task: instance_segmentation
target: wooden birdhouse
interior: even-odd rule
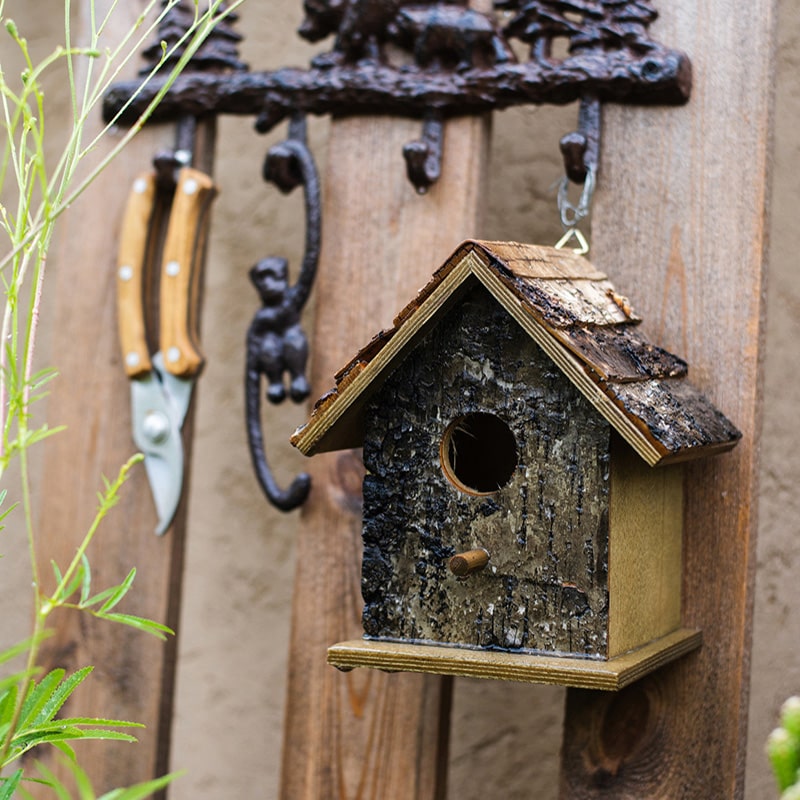
[[[362,446],[365,467],[362,578],[364,639],[331,646],[327,660],[345,670],[358,666],[543,682],[608,689],[620,687],[700,645],[700,632],[681,627],[683,504],[682,462],[732,449],[741,434],[686,378],[687,364],[639,335],[637,316],[598,269],[570,251],[511,243],[468,241],[461,245],[414,300],[336,376],[336,387],[318,402],[308,423],[293,436],[293,443],[305,454]]]

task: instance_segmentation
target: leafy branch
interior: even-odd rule
[[[0,319],[0,479],[14,460],[19,468],[19,495],[10,502],[7,488],[0,491],[0,528],[17,523],[24,530],[32,579],[34,609],[32,634],[24,641],[0,653],[0,680],[0,800],[29,795],[25,786],[30,780],[47,785],[58,799],[72,796],[47,765],[19,759],[41,745],[57,747],[82,800],[95,800],[96,795],[70,743],[90,739],[131,742],[138,724],[124,720],[58,715],[93,669],[85,666],[70,675],[58,668],[44,674],[38,662],[52,612],[64,607],[164,638],[172,632],[165,625],[118,610],[133,585],[137,570],[131,569],[120,584],[97,590],[92,585],[89,549],[103,522],[119,500],[124,483],[142,456],[133,456],[112,480],[104,477],[94,517],[66,568],[51,561],[56,589],[44,592],[38,566],[41,561],[34,522],[29,449],[58,433],[62,428],[33,420],[33,407],[45,396],[56,370],[35,368],[36,342],[49,252],[58,219],[139,132],[165,93],[215,27],[244,1],[236,0],[227,7],[219,0],[191,0],[150,0],[122,40],[106,46],[105,40],[113,14],[126,5],[120,0],[106,0],[102,13],[93,0],[83,0],[88,12],[89,34],[85,46],[76,46],[71,28],[72,0],[64,0],[65,41],[37,63],[24,36],[5,12],[10,3],[0,0],[0,38],[15,44],[23,69],[13,83],[0,64],[0,226],[9,246],[0,250],[0,277],[5,303]],[[194,20],[182,38],[169,46],[162,41],[161,59],[142,81],[142,88],[157,75],[164,85],[134,125],[110,147],[99,149],[117,120],[113,120],[95,136],[87,135],[88,122],[98,117],[102,97],[156,32],[165,16],[181,2],[194,3]],[[59,68],[72,113],[65,144],[51,166],[48,160],[51,136],[42,81]],[[167,785],[174,775],[106,793],[98,800],[134,800],[147,797]],[[40,778],[28,774],[32,762]]]

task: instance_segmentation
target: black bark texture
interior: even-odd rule
[[[366,412],[364,505],[363,620],[367,637],[517,651],[574,654],[603,659],[607,651],[608,607],[608,512],[610,427],[532,340],[482,287],[474,286],[393,373],[374,398]],[[507,484],[491,494],[473,495],[458,488],[443,472],[440,446],[448,425],[470,413],[492,413],[508,425],[516,440],[517,466]],[[459,579],[446,566],[455,553],[483,547],[491,554],[487,568]]]

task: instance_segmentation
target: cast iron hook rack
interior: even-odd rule
[[[220,113],[256,116],[256,129],[264,134],[295,113],[340,115],[363,113],[386,113],[430,120],[482,113],[522,104],[565,104],[590,96],[601,102],[680,104],[687,101],[691,90],[691,62],[684,52],[663,46],[650,38],[647,30],[658,14],[648,0],[495,0],[495,14],[484,14],[465,7],[466,0],[421,3],[417,0],[392,0],[379,4],[364,0],[305,0],[306,19],[298,32],[312,42],[335,36],[334,50],[315,58],[308,70],[289,68],[263,72],[238,71],[227,74],[193,71],[178,78],[156,109],[152,120],[168,120],[187,113],[197,116]],[[115,84],[105,98],[104,116],[124,124],[133,124],[164,84],[157,76],[134,97],[137,82]],[[392,64],[386,54],[389,44],[409,54],[411,63]],[[515,39],[530,46],[528,61],[518,61],[509,43]],[[559,41],[567,47],[565,57],[554,55]],[[411,160],[425,161],[414,154],[412,147]]]
[[[266,134],[288,118],[295,127],[284,145],[298,148],[284,158],[270,179],[285,191],[303,182],[308,206],[311,157],[297,127],[306,115],[390,114],[422,119],[422,136],[402,149],[409,179],[422,194],[439,178],[444,142],[444,123],[454,117],[479,114],[523,104],[564,104],[581,101],[578,129],[560,140],[568,180],[583,184],[589,172],[597,176],[602,102],[682,105],[691,95],[692,70],[687,54],[654,41],[647,30],[658,15],[650,0],[494,0],[492,12],[484,13],[468,7],[468,0],[383,0],[304,0],[305,17],[298,34],[313,42],[335,37],[332,49],[313,58],[308,69],[284,68],[272,71],[251,72],[239,60],[236,47],[241,37],[230,27],[236,16],[230,13],[165,94],[149,120],[166,121],[226,114],[254,116],[256,131]],[[156,73],[142,88],[138,80],[115,84],[104,98],[103,117],[120,125],[133,125],[164,86],[165,78]],[[298,476],[286,494],[279,490],[268,470],[260,428],[257,432],[249,395],[247,403],[251,450],[259,480],[271,502],[283,509],[295,508],[308,495],[308,476]],[[187,29],[195,5],[185,0],[166,12],[158,37],[145,54],[153,65],[163,54],[162,41],[173,45]],[[308,249],[294,299],[310,291],[314,270],[306,269]],[[527,58],[518,58],[512,45],[515,41],[528,47]],[[307,239],[314,236],[312,215],[307,216]],[[289,396],[300,397],[293,376]],[[248,372],[248,388],[257,385]]]

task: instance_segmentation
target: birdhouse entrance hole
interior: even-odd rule
[[[508,425],[496,416],[488,413],[471,413],[460,417],[451,423],[445,431],[440,448],[441,463],[445,475],[459,490],[472,494],[485,495],[498,491],[510,480],[517,465],[517,450],[515,438]]]

